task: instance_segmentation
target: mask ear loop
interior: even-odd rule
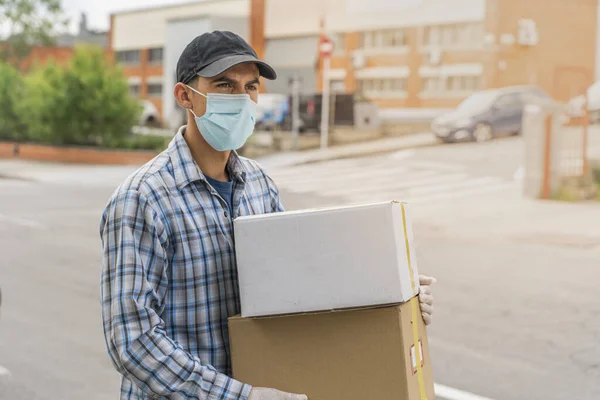
[[[186,84],[185,86],[187,87],[194,92],[208,99],[207,95],[204,94],[195,89],[190,86]],[[190,108],[189,111],[197,118],[198,118],[196,114],[194,113],[193,109]]]

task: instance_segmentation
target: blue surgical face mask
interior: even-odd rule
[[[210,146],[219,151],[225,151],[236,150],[242,147],[253,133],[255,125],[256,105],[247,94],[225,94],[209,93],[206,95],[189,86],[191,90],[207,99],[206,113],[202,117],[198,117],[192,110],[190,110],[195,117],[195,121],[200,132]]]

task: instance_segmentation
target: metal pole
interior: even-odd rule
[[[299,102],[300,81],[299,77],[294,76],[292,79],[292,108],[291,112],[292,122],[292,135],[293,141],[292,145],[294,150],[298,151],[300,117],[299,114]]]
[[[583,129],[582,158],[582,171],[581,176],[583,177],[587,176],[589,164],[587,152],[588,152],[588,140],[590,120],[590,114],[588,104],[588,97],[586,92],[585,98],[586,98],[584,113]]]
[[[321,119],[321,149],[324,150],[328,147],[328,141],[329,115],[329,104],[330,80],[329,76],[330,68],[331,61],[330,56],[326,56],[323,61],[322,92]]]
[[[541,195],[542,199],[546,200],[550,199],[551,193],[551,155],[552,147],[551,149],[552,133],[552,115],[548,115],[545,120],[544,145],[543,168],[542,182]]]

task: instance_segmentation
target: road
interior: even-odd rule
[[[478,145],[470,144],[432,147],[370,157],[334,161],[269,171],[280,187],[286,208],[292,209],[395,199],[411,201],[414,219],[419,271],[437,276],[435,320],[429,332],[436,383],[497,400],[597,400],[600,396],[600,296],[597,288],[600,281],[600,231],[597,227],[598,205],[538,204],[520,198],[520,183],[514,179],[522,160],[520,138],[511,138]],[[118,377],[109,362],[102,334],[99,303],[100,243],[98,233],[99,215],[109,195],[132,168],[38,166],[28,176],[32,180],[0,179],[0,284],[4,293],[0,323],[0,366],[10,371],[12,378],[0,380],[0,399],[20,400],[75,399],[109,400],[118,398]]]

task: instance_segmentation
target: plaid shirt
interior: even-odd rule
[[[128,178],[115,192],[103,213],[100,230],[103,250],[101,287],[104,330],[108,351],[117,370],[122,374],[121,399],[246,399],[252,387],[232,379],[227,319],[240,312],[240,305],[232,220],[239,216],[282,211],[277,188],[256,162],[238,156],[233,151],[227,165],[228,172],[234,183],[234,215],[228,215],[228,205],[209,184],[193,159],[184,137],[185,126],[177,134],[167,149]]]

